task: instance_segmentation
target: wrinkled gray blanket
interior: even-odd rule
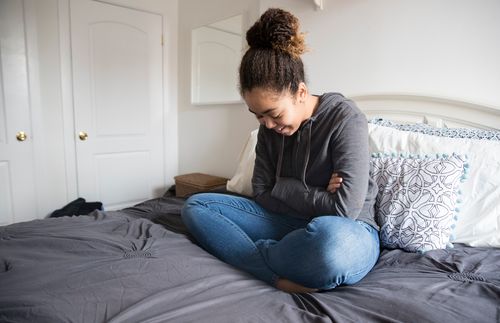
[[[232,322],[496,322],[500,322],[500,248],[474,248],[458,245],[454,249],[433,251],[420,255],[394,250],[384,250],[378,263],[372,272],[357,285],[337,288],[333,291],[309,294],[288,294],[277,290],[218,260],[194,244],[186,235],[178,214],[183,201],[170,196],[145,202],[135,207],[120,211],[96,212],[88,216],[43,219],[0,227],[0,322]]]

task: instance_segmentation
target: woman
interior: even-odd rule
[[[366,118],[353,102],[336,93],[327,93],[320,96],[311,95],[305,83],[303,64],[299,56],[305,52],[304,37],[298,30],[299,24],[296,17],[282,9],[268,9],[247,32],[248,49],[240,65],[240,91],[250,111],[260,123],[253,180],[254,200],[228,195],[207,193],[194,195],[188,199],[182,211],[182,218],[188,229],[202,247],[220,259],[255,276],[279,289],[289,292],[309,292],[332,289],[341,284],[354,284],[363,278],[375,264],[379,255],[378,227],[374,219],[374,206],[376,189],[369,177],[369,160],[367,126]]]

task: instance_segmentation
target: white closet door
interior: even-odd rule
[[[32,219],[36,217],[36,201],[33,150],[33,138],[31,123],[27,62],[23,7],[23,0],[0,0],[0,225],[8,224]]]
[[[77,158],[78,194],[89,201],[94,200],[102,201],[106,209],[122,208],[158,195],[164,191],[162,80],[162,21],[159,15],[93,1],[75,0],[70,2],[71,20],[71,31],[76,152]]]

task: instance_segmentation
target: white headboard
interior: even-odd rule
[[[407,94],[369,94],[365,95],[349,96],[360,108],[366,114],[368,119],[375,117],[385,117],[391,120],[407,123],[418,122],[425,122],[435,126],[462,127],[494,130],[500,130],[500,107],[493,107],[451,99],[421,95]]]

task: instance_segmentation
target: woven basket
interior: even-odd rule
[[[199,192],[209,191],[222,186],[225,186],[228,180],[227,178],[219,177],[205,174],[201,173],[191,173],[187,174],[181,175],[174,177],[176,186],[176,197],[185,197],[191,194]]]

